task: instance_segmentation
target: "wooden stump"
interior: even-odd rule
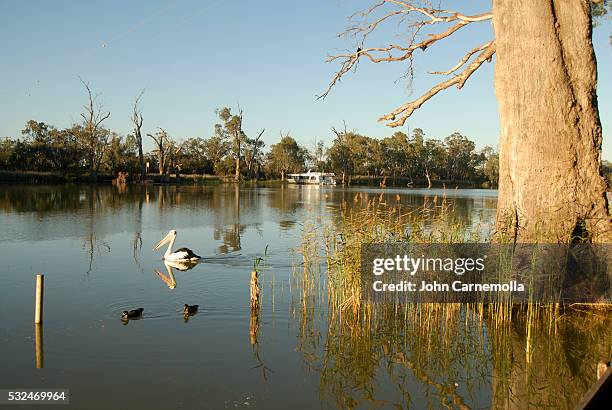
[[[43,306],[44,284],[44,275],[40,274],[36,275],[35,300],[35,310],[34,323],[38,324],[42,323],[43,317]]]
[[[261,303],[260,299],[261,289],[258,282],[258,272],[254,270],[251,272],[250,289],[250,305],[251,309],[259,309]]]
[[[42,324],[38,323],[34,325],[35,327],[35,365],[37,369],[44,368],[44,362],[43,339],[43,333]]]
[[[249,326],[250,340],[251,345],[257,344],[258,333],[259,329],[259,317],[261,302],[261,289],[258,282],[258,272],[255,270],[251,272],[250,287],[250,322]]]

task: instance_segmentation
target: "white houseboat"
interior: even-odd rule
[[[307,173],[293,174],[288,174],[288,182],[297,184],[320,185],[336,185],[335,174],[333,173],[311,172],[310,169]]]

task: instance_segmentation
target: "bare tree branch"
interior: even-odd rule
[[[339,62],[340,66],[325,90],[317,99],[324,99],[338,82],[351,70],[356,71],[360,59],[364,58],[374,63],[409,61],[409,66],[404,78],[412,73],[412,61],[414,52],[418,50],[426,51],[428,47],[451,36],[462,28],[472,23],[492,20],[492,13],[468,15],[452,10],[415,6],[414,2],[399,0],[381,0],[365,11],[351,15],[349,20],[353,21],[356,16],[364,18],[366,21],[351,26],[338,36],[354,36],[357,44],[355,52],[348,51],[341,54],[329,55],[325,62]],[[431,73],[448,75],[456,72],[467,64],[472,57],[479,53],[476,59],[463,72],[433,88],[427,93],[413,102],[405,104],[387,115],[381,117],[380,121],[390,121],[387,125],[394,127],[404,124],[405,120],[426,101],[440,91],[454,85],[461,88],[470,75],[495,53],[494,42],[490,41],[469,51],[457,64],[448,71]],[[398,18],[401,25],[411,16],[416,16],[416,20],[410,22],[408,26],[411,32],[408,36],[406,45],[392,43],[386,46],[365,47],[365,42],[369,35],[383,24]],[[423,39],[418,39],[420,31],[427,27],[437,27],[442,24],[440,32],[428,32]],[[395,118],[402,113],[398,122]]]
[[[139,94],[135,100],[133,108],[132,122],[138,129],[139,131],[142,126],[143,122],[143,117],[142,112],[139,108],[139,105],[144,94],[145,90],[143,89]]]
[[[132,122],[134,126],[134,136],[138,145],[138,149],[140,170],[140,180],[143,181],[146,179],[146,169],[144,161],[143,147],[142,134],[143,116],[139,106],[141,100],[143,96],[145,90],[143,89],[140,93],[135,100],[133,107]]]
[[[482,45],[476,47],[468,52],[457,64],[447,71],[442,72],[440,71],[429,72],[429,74],[444,75],[449,75],[454,72],[461,68],[472,56],[478,52],[483,50],[490,46],[493,42],[493,40]]]
[[[461,89],[467,80],[485,61],[490,60],[495,52],[495,43],[491,42],[489,46],[481,52],[475,60],[461,73],[433,87],[426,93],[417,99],[409,103],[402,105],[388,114],[379,118],[379,121],[391,121],[386,124],[391,127],[402,126],[410,115],[417,109],[421,107],[424,103],[439,92],[452,86],[456,85],[458,89]]]
[[[91,177],[99,171],[104,153],[108,147],[108,139],[111,133],[102,127],[102,123],[111,116],[111,112],[104,112],[102,103],[97,101],[99,94],[94,95],[88,82],[79,77],[79,79],[87,91],[88,99],[88,103],[83,106],[84,112],[80,114],[83,119],[84,141],[86,148],[88,160],[88,165]]]
[[[343,59],[340,70],[337,72],[326,90],[318,99],[325,98],[340,79],[356,65],[361,57],[365,57],[374,63],[397,61],[403,61],[411,58],[414,52],[418,49],[424,51],[432,44],[451,35],[469,23],[460,21],[442,33],[435,35],[431,35],[425,40],[407,47],[403,47],[396,44],[392,44],[386,47],[375,47],[363,49],[358,48],[356,53],[350,54],[345,54],[329,56],[326,62],[332,62],[339,59]],[[401,55],[393,55],[391,51],[402,51]]]

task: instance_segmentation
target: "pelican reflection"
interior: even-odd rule
[[[158,269],[154,269],[154,273],[167,285],[169,289],[174,289],[177,285],[175,277],[173,273],[173,269],[176,269],[180,271],[186,271],[191,269],[197,265],[197,262],[185,261],[175,261],[163,260],[167,273],[167,275],[163,273]]]

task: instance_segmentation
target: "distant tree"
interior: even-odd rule
[[[283,135],[281,131],[281,139],[277,144],[273,144],[267,158],[267,165],[271,174],[280,176],[283,181],[287,173],[292,172],[298,172],[302,171],[305,165],[305,161],[307,156],[307,150],[299,145],[296,140],[287,134]]]
[[[174,142],[173,142],[165,129],[158,127],[159,130],[155,135],[149,134],[146,135],[153,139],[156,145],[155,153],[157,157],[157,162],[159,175],[166,176],[172,163],[175,159],[178,152],[178,148]]]
[[[146,170],[144,157],[143,152],[143,146],[142,133],[141,131],[143,123],[143,116],[141,111],[139,107],[139,104],[144,93],[143,89],[134,101],[132,116],[133,131],[135,139],[138,149],[138,154],[140,169],[140,177],[141,181],[146,180]]]
[[[266,129],[263,129],[255,139],[246,138],[246,147],[244,153],[245,160],[247,168],[247,175],[249,179],[256,177],[259,173],[261,165],[261,161],[263,157],[263,153],[262,151],[265,146],[265,142],[261,138]]]
[[[0,141],[0,169],[10,169],[10,159],[13,153],[16,142],[9,138],[2,138]]]
[[[182,172],[196,174],[204,174],[213,172],[213,165],[207,156],[206,147],[206,140],[199,138],[189,138],[180,144],[180,148],[178,161],[180,165]]]
[[[83,153],[79,146],[76,135],[70,130],[59,130],[52,126],[42,122],[31,120],[26,123],[26,127],[21,131],[24,136],[26,145],[20,146],[19,149],[24,157],[25,162],[21,161],[19,169],[29,169],[43,171],[52,171],[67,172],[68,170],[78,168],[80,157]],[[27,154],[22,150],[28,150]]]
[[[167,162],[165,166],[165,170],[167,174],[175,173],[175,177],[179,178],[181,170],[181,165],[180,160],[181,156],[182,146],[178,145],[176,142],[169,139],[168,141],[168,145],[166,149],[166,154]]]
[[[414,128],[412,133],[412,137],[410,142],[411,150],[411,163],[410,165],[414,173],[418,176],[422,176],[427,173],[425,169],[424,159],[426,155],[425,150],[425,135],[424,131],[420,128]]]
[[[609,190],[612,189],[612,162],[603,159],[602,164],[602,174],[606,179],[607,185]]]
[[[467,180],[475,178],[475,169],[483,162],[484,158],[475,152],[475,143],[456,131],[445,139],[446,153],[446,169],[447,171],[446,178],[450,180]]]
[[[222,127],[220,128],[224,135],[232,141],[231,148],[235,162],[235,179],[240,180],[240,163],[242,154],[243,144],[246,140],[246,134],[242,131],[243,116],[243,112],[240,108],[238,115],[233,115],[230,108],[225,107],[216,111],[219,117],[223,122]]]
[[[428,182],[428,188],[431,188],[432,184],[431,178],[435,178],[439,179],[442,177],[446,164],[446,152],[444,144],[442,141],[435,139],[426,139],[424,146],[424,156],[423,160],[424,170],[424,175]]]
[[[139,160],[137,156],[138,151],[136,138],[132,135],[128,135],[125,139],[112,131],[111,136],[111,141],[108,148],[105,153],[104,164],[107,170],[112,173],[123,172],[127,172],[132,173],[139,169]]]
[[[230,144],[225,137],[220,125],[215,126],[215,135],[212,137],[204,141],[204,149],[206,157],[212,162],[214,173],[218,175],[222,175],[226,173],[226,169],[224,160],[228,154],[230,149]]]
[[[326,152],[325,143],[322,141],[315,141],[315,145],[309,157],[312,159],[312,168],[320,172],[325,171],[325,156]]]
[[[493,186],[497,186],[499,178],[499,155],[491,146],[486,146],[482,149],[481,153],[485,159],[483,167],[483,174],[490,182]]]
[[[336,137],[333,141],[331,146],[327,152],[327,156],[332,170],[336,173],[340,173],[342,176],[341,183],[346,184],[346,178],[353,173],[354,165],[352,161],[350,149],[347,136],[348,133],[345,126],[344,131],[339,131],[333,127],[332,130],[336,136]]]
[[[373,138],[368,138],[366,142],[366,164],[365,164],[368,175],[383,175],[386,163],[386,159],[383,154],[381,142],[377,139]]]
[[[410,145],[408,137],[405,133],[397,131],[390,137],[385,138],[381,141],[383,154],[387,161],[387,165],[386,167],[389,174],[393,176],[404,176],[409,174],[409,169]]]
[[[109,130],[105,129],[101,124],[110,117],[110,112],[105,111],[102,104],[97,101],[98,95],[94,96],[89,84],[81,79],[81,82],[85,88],[88,96],[88,101],[81,116],[83,120],[80,129],[72,129],[77,132],[76,135],[83,150],[89,171],[90,176],[95,176],[98,172],[105,152],[108,147],[109,139],[111,134]]]

